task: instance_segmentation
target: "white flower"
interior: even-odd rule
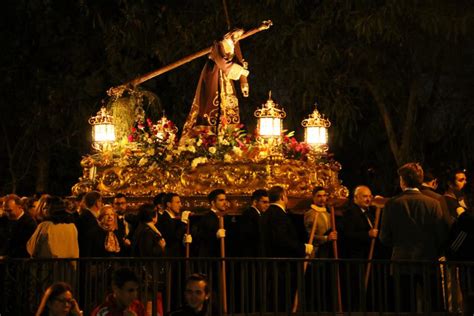
[[[167,154],[165,160],[165,161],[170,162],[172,161],[173,157],[172,155]]]
[[[232,150],[236,156],[240,157],[241,155],[242,157],[242,151],[239,147],[235,147],[235,145],[232,149]]]
[[[225,154],[224,157],[224,162],[232,162],[232,158],[229,154]]]
[[[211,154],[215,154],[216,152],[216,148],[214,147],[209,147],[209,149],[208,149]]]
[[[196,148],[192,145],[190,145],[185,149],[188,151],[192,153],[195,153],[196,152]]]
[[[222,141],[220,141],[220,144],[224,145],[225,146],[226,146],[230,144],[227,139],[222,139]]]
[[[197,147],[200,147],[202,144],[202,139],[199,139],[196,144]]]

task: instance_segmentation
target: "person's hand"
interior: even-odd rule
[[[226,230],[224,229],[218,229],[216,233],[216,235],[218,239],[223,238],[227,237],[226,236]]]
[[[159,242],[159,246],[163,249],[165,248],[166,244],[166,242],[164,238],[161,238]]]
[[[335,231],[333,231],[329,233],[327,237],[328,237],[328,241],[332,241],[337,240],[337,232]]]
[[[192,242],[192,235],[190,234],[184,234],[183,239],[183,243],[186,244],[191,244]]]
[[[378,229],[370,229],[368,233],[370,238],[377,238],[379,231]]]
[[[186,224],[188,224],[189,220],[189,217],[191,213],[190,211],[183,211],[181,214],[181,221]]]
[[[459,216],[465,212],[467,210],[463,207],[458,207],[456,210],[457,215]]]
[[[125,238],[123,238],[123,242],[126,247],[130,247],[131,245],[131,241],[129,239]]]
[[[76,298],[72,298],[70,302],[71,302],[71,309],[70,313],[73,315],[78,316],[82,316],[83,314],[83,312],[81,311],[77,302],[75,299]]]
[[[309,256],[311,255],[314,249],[314,246],[311,244],[305,244],[305,254]]]

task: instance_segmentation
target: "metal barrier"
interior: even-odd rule
[[[442,262],[410,262],[372,261],[369,277],[366,282],[367,260],[339,260],[311,259],[305,272],[303,267],[304,259],[262,258],[226,258],[227,314],[257,315],[291,313],[314,315],[335,315],[342,311],[347,315],[364,315],[427,314],[460,315],[463,295],[465,301],[472,297],[474,289],[474,263]],[[70,283],[85,315],[89,315],[93,308],[102,302],[109,291],[112,270],[125,265],[135,271],[141,280],[140,299],[148,309],[151,315],[157,315],[161,308],[166,312],[182,304],[185,278],[190,273],[202,273],[208,276],[212,291],[210,303],[212,315],[224,315],[222,291],[222,260],[215,258],[178,259],[174,258],[153,259],[133,258],[90,258],[77,260],[59,259],[13,259],[0,261],[0,315],[33,315],[46,288],[57,280]],[[298,304],[294,306],[297,292]]]

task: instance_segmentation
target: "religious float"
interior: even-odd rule
[[[176,192],[184,198],[184,206],[193,209],[209,206],[206,197],[212,189],[224,188],[230,197],[231,210],[236,210],[248,203],[248,197],[254,190],[279,185],[287,189],[291,206],[302,209],[307,206],[307,201],[314,186],[324,186],[333,199],[346,199],[349,191],[341,183],[338,176],[342,166],[328,154],[328,129],[331,122],[316,110],[301,122],[305,132],[305,139],[299,143],[291,133],[284,130],[285,110],[273,100],[270,92],[268,98],[254,113],[257,123],[256,134],[248,133],[240,121],[238,101],[233,81],[239,80],[243,97],[247,96],[249,91],[246,79],[248,72],[246,62],[242,59],[239,47],[239,41],[271,26],[271,21],[264,21],[261,26],[248,32],[238,29],[226,34],[222,40],[213,46],[108,91],[110,97],[98,113],[88,121],[92,126],[94,152],[81,160],[83,174],[72,189],[74,195],[96,189],[107,198],[121,192],[135,202],[148,200],[160,192]],[[202,72],[190,112],[179,137],[179,129],[164,115],[157,121],[153,121],[144,110],[146,102],[151,102],[152,94],[138,88],[138,84],[206,54],[210,57]]]

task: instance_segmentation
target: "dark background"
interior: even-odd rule
[[[397,189],[396,167],[404,163],[417,160],[441,175],[451,168],[471,168],[474,154],[470,136],[473,132],[474,12],[473,1],[352,1],[287,0],[283,1],[228,1],[86,0],[79,1],[51,0],[8,0],[2,4],[0,39],[2,43],[1,64],[0,194],[12,193],[31,194],[38,191],[66,195],[81,174],[80,161],[82,156],[92,152],[88,118],[98,111],[102,102],[107,100],[106,90],[207,47],[228,31],[224,6],[228,7],[231,25],[249,30],[270,18],[275,25],[271,28],[241,42],[243,54],[250,66],[250,98],[240,98],[241,118],[251,132],[255,127],[254,110],[267,100],[268,90],[288,114],[284,124],[302,140],[301,120],[311,113],[317,100],[319,110],[331,120],[330,150],[342,165],[341,180],[350,188],[358,184],[369,184],[377,194],[392,195]],[[201,58],[141,85],[159,98],[154,113],[165,109],[168,117],[181,127],[188,112],[205,58]]]

